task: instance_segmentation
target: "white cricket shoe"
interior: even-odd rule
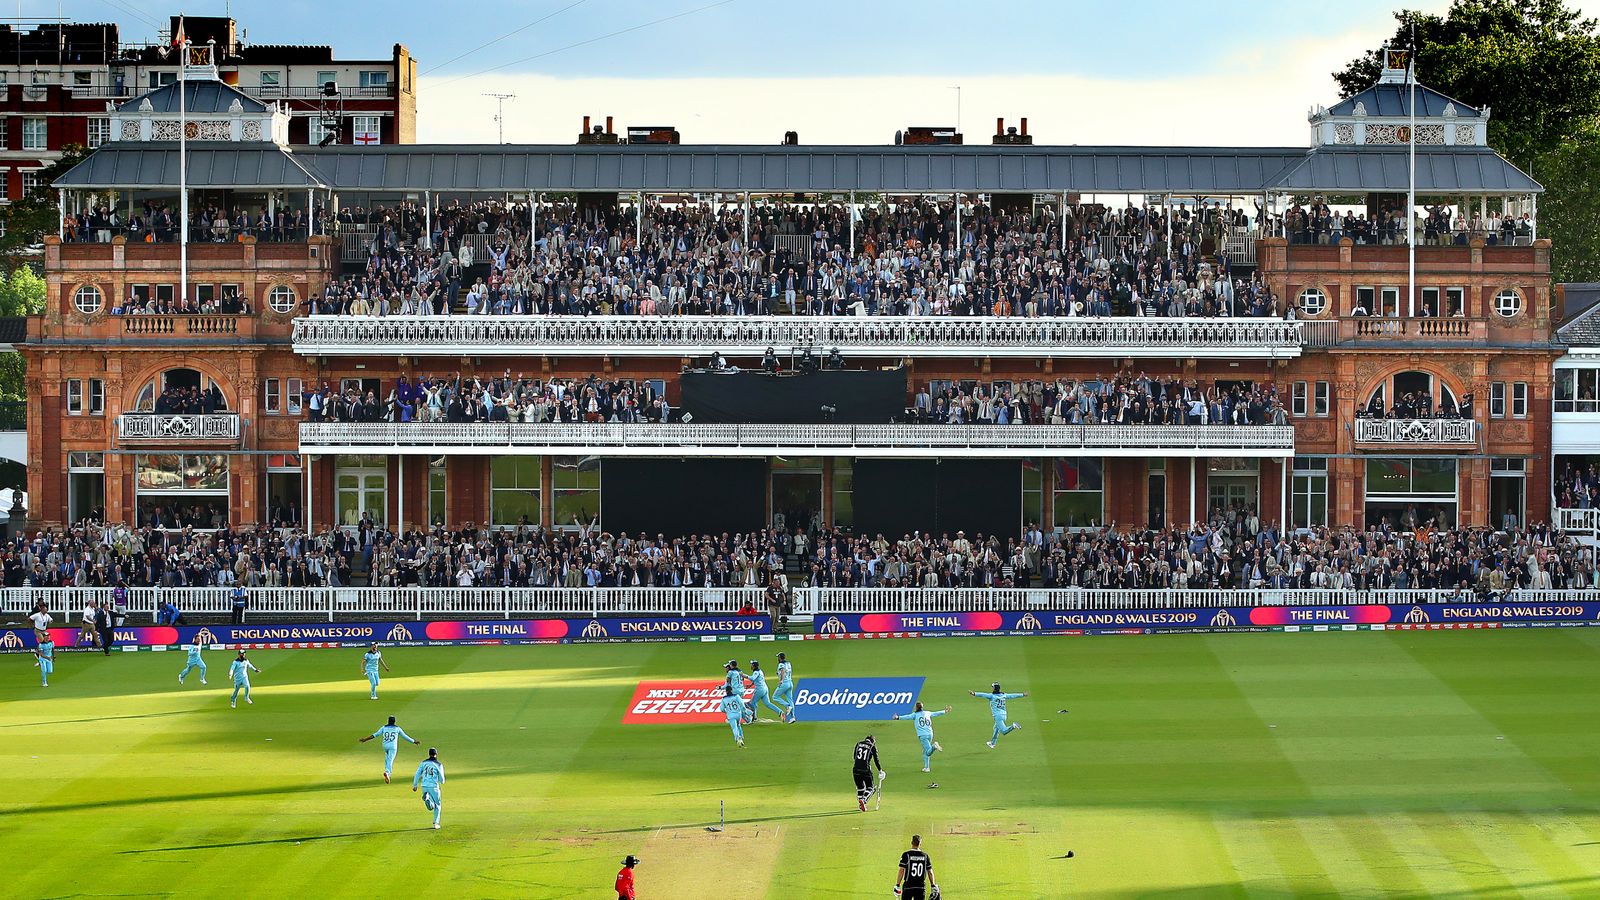
[[[178,676],[178,682],[181,686],[184,682],[184,679],[182,675]]]
[[[236,708],[236,701],[230,701],[230,708]]]
[[[207,685],[208,683],[206,679],[202,677],[202,685]]]
[[[922,770],[925,774],[931,771],[929,767],[923,767]]]
[[[936,752],[942,752],[942,745],[936,741],[933,743],[933,747]]]
[[[253,705],[253,699],[247,697],[247,704],[249,704]]]
[[[432,825],[432,829],[437,830],[441,828],[440,823],[436,822]]]
[[[990,741],[986,742],[986,746],[991,749],[995,749],[996,745],[994,741]]]

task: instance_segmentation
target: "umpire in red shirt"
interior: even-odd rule
[[[615,887],[619,900],[636,900],[633,869],[641,860],[629,854],[622,862],[622,867],[619,871],[616,878]]]

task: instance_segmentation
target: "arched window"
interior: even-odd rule
[[[1369,394],[1362,411],[1366,415],[1376,417],[1415,418],[1454,417],[1460,413],[1461,401],[1442,380],[1428,372],[1409,370],[1394,374],[1378,383]]]
[[[197,370],[185,367],[178,367],[161,372],[140,388],[135,400],[135,410],[171,414],[191,414],[226,411],[229,407],[227,397],[218,384]]]

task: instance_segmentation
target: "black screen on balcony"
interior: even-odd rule
[[[767,461],[762,459],[717,459],[607,458],[601,466],[601,509],[603,529],[616,533],[682,536],[692,534],[748,532],[762,527],[764,518]]]
[[[886,424],[903,413],[908,400],[906,371],[902,368],[888,371],[821,371],[808,374],[770,375],[758,372],[723,373],[685,372],[681,375],[682,405],[696,423],[771,424],[812,424],[830,421],[843,424]]]
[[[953,459],[858,459],[854,461],[853,501],[856,533],[875,534],[880,532],[892,540],[916,530],[953,536],[962,529],[970,539],[979,532],[1010,537],[1021,532],[1021,465],[1019,460]]]

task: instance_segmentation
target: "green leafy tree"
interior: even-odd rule
[[[1591,179],[1600,158],[1600,25],[1560,0],[1454,0],[1443,16],[1410,10],[1396,12],[1397,27],[1389,46],[1411,48],[1414,27],[1418,82],[1465,103],[1490,109],[1488,144],[1539,181],[1546,189],[1539,202],[1540,235],[1554,242],[1553,275],[1560,281],[1600,281],[1600,194]],[[1333,75],[1344,98],[1372,86],[1381,68],[1380,52],[1373,48]]]
[[[56,191],[47,187],[41,187],[28,195],[18,199],[0,209],[0,225],[4,225],[4,233],[0,235],[0,258],[6,271],[14,270],[31,256],[30,248],[35,248],[47,234],[56,234],[59,227],[59,199]],[[40,185],[49,185],[83,160],[89,152],[81,145],[69,145],[63,150],[62,157],[40,172]]]
[[[1489,144],[1513,161],[1525,167],[1542,154],[1591,130],[1600,116],[1600,36],[1595,19],[1586,18],[1560,0],[1454,0],[1443,17],[1407,9],[1396,12],[1397,27],[1389,46],[1410,47],[1414,25],[1418,82],[1468,104],[1490,108]],[[1344,98],[1373,85],[1381,67],[1380,50],[1372,49],[1333,75]]]
[[[43,311],[46,297],[46,282],[31,267],[24,265],[14,269],[9,277],[0,276],[0,316],[22,316],[35,315]],[[25,400],[25,360],[19,352],[0,353],[0,402],[15,402]]]

